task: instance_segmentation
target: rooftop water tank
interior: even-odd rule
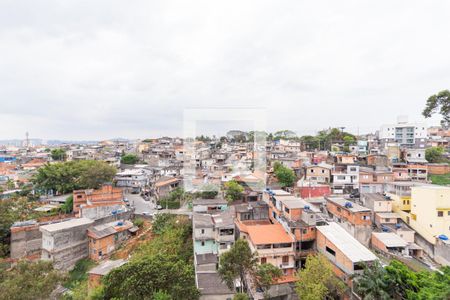
[[[442,234],[437,237],[440,239],[446,241],[449,239],[446,235]]]

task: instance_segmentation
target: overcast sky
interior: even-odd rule
[[[312,133],[330,126],[345,126],[350,131],[363,133],[377,130],[381,124],[395,122],[398,115],[409,115],[410,121],[424,121],[420,114],[429,95],[450,87],[450,1],[343,1],[185,1],[92,1],[70,0],[40,1],[0,0],[0,139],[21,138],[29,131],[30,137],[68,139],[101,139],[117,137],[140,138],[182,134],[183,110],[187,108],[250,108],[267,109],[267,130],[290,129],[300,134]],[[427,121],[428,126],[437,123],[437,118]]]

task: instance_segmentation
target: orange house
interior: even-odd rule
[[[326,197],[327,203],[327,208],[328,212],[334,216],[339,221],[344,221],[348,222],[353,225],[371,225],[371,209],[367,208],[342,198],[332,197]]]
[[[93,227],[88,229],[89,247],[89,256],[92,260],[99,261],[106,258],[123,242],[129,237],[129,231],[133,226],[132,222],[128,221],[115,221],[110,223],[99,225]]]

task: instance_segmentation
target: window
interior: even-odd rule
[[[390,222],[390,218],[385,218],[385,222]]]
[[[450,216],[450,209],[448,212],[447,210],[447,215]]]
[[[204,234],[205,232],[205,230],[203,229],[201,229],[201,234]]]
[[[302,234],[307,234],[307,229],[302,229]]]
[[[438,217],[443,217],[444,214],[443,211],[438,211],[437,214]]]
[[[82,198],[82,195],[77,195],[78,200],[79,199]]]
[[[263,264],[267,263],[267,258],[263,257],[262,259],[261,257],[261,264]]]
[[[314,173],[314,170],[312,169],[310,169],[310,173]]]
[[[326,246],[326,251],[330,254],[334,256],[336,255],[336,252],[330,248]]]
[[[289,256],[283,256],[282,259],[283,264],[288,264],[289,262]]]
[[[326,171],[322,169],[322,173],[324,174],[325,172]]]
[[[203,241],[201,241],[201,246],[205,246],[205,242]]]

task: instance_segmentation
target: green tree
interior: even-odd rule
[[[354,283],[355,291],[363,297],[363,299],[372,300],[385,300],[392,299],[393,292],[390,288],[390,283],[388,279],[388,275],[385,269],[381,265],[377,260],[370,266],[365,266],[362,274],[357,275]]]
[[[173,299],[170,294],[165,293],[167,292],[160,291],[158,291],[152,294],[154,295],[152,296],[153,300],[171,300]]]
[[[62,212],[67,214],[72,212],[73,210],[73,195],[71,195],[67,197],[64,204],[62,205],[61,205],[60,209]]]
[[[218,188],[216,185],[210,184],[206,184],[201,187],[201,192],[200,194],[201,198],[208,199],[214,199],[218,194],[219,189]]]
[[[256,254],[252,252],[246,240],[238,239],[233,245],[230,250],[221,255],[220,259],[220,263],[218,272],[223,281],[231,290],[235,290],[234,284],[235,280],[239,280],[241,284],[239,285],[241,286],[240,293],[247,290],[245,279],[246,275],[254,276],[255,269],[257,262]]]
[[[264,263],[266,264],[261,264],[257,266],[255,277],[257,284],[263,289],[264,293],[264,298],[266,299],[270,299],[270,297],[269,290],[271,285],[277,280],[282,277],[283,273],[282,273],[281,269],[271,264],[270,264]]]
[[[66,151],[64,149],[58,148],[59,149],[55,149],[51,150],[51,154],[50,154],[52,159],[56,161],[64,161],[66,158]]]
[[[225,191],[226,199],[231,202],[238,200],[242,198],[242,194],[244,190],[244,189],[237,181],[233,180],[232,180],[225,183]]]
[[[433,114],[438,113],[442,116],[441,124],[448,128],[450,120],[450,90],[444,90],[436,94],[429,97],[427,101],[426,106],[422,113],[425,118],[430,118]]]
[[[48,299],[51,293],[64,279],[63,275],[54,269],[50,262],[42,261],[32,262],[24,261],[20,261],[10,270],[8,270],[4,267],[0,269],[0,299],[21,300]]]
[[[289,168],[282,165],[274,165],[274,167],[275,175],[282,187],[289,187],[293,186],[296,178],[295,174],[292,169]]]
[[[445,151],[444,148],[440,147],[432,147],[425,150],[425,157],[428,162],[433,163],[438,163],[445,162],[446,160],[443,155]]]
[[[112,271],[104,277],[105,299],[117,298],[124,299],[148,299],[148,295],[152,295],[158,292],[163,292],[169,295],[174,299],[198,299],[199,293],[195,286],[195,278],[193,265],[182,260],[175,256],[169,255],[165,253],[161,253],[151,256],[136,261],[132,261]]]
[[[319,140],[317,137],[309,135],[305,136],[301,136],[300,140],[307,150],[312,150],[319,149],[320,145]]]
[[[404,299],[412,299],[413,295],[417,293],[420,287],[419,286],[418,278],[415,272],[411,271],[406,265],[396,260],[392,260],[389,265],[385,267],[386,274],[386,278],[385,280],[388,284],[389,288],[388,289],[391,296],[394,295],[399,298]],[[381,268],[377,264],[376,268]]]
[[[305,300],[331,299],[336,295],[342,295],[346,288],[344,283],[334,275],[332,265],[325,256],[320,254],[316,255],[308,255],[305,268],[300,270],[297,274],[298,282],[297,280],[295,290],[300,299]]]
[[[121,163],[124,164],[128,164],[132,165],[137,163],[139,160],[138,156],[133,154],[126,154],[121,157]]]
[[[51,190],[64,194],[65,193],[71,192],[76,189],[99,188],[104,183],[112,181],[116,173],[116,169],[104,162],[91,160],[83,160],[81,161],[58,162],[60,163],[47,164],[38,169],[37,173],[32,180],[37,189],[48,191]]]

